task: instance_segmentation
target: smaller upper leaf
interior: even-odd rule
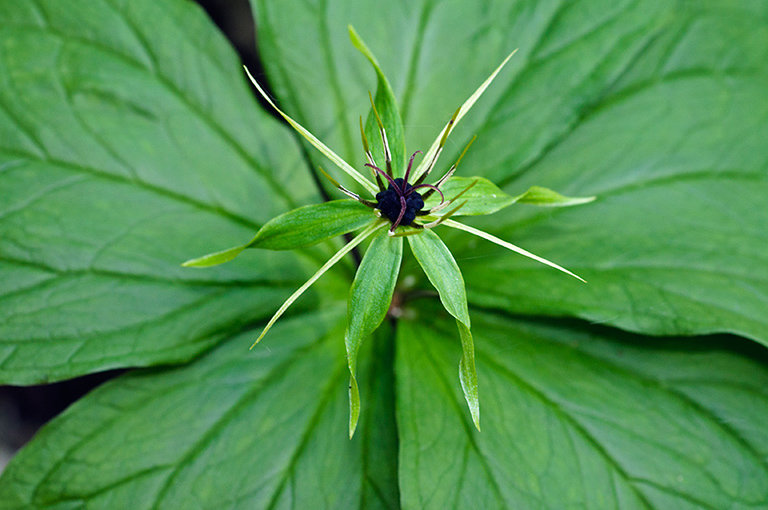
[[[275,250],[289,250],[311,246],[327,239],[353,231],[373,222],[375,219],[370,208],[354,200],[344,199],[301,207],[283,214],[271,220],[261,228],[247,246],[249,248],[257,248]]]
[[[405,145],[402,120],[394,93],[376,58],[351,25],[349,28],[350,37],[353,44],[370,62],[377,74],[377,89],[374,102],[380,120],[386,132],[393,168],[393,175],[403,175],[405,159]],[[383,155],[385,151],[375,112],[371,109],[365,123],[365,135],[371,146],[373,155]],[[377,165],[383,165],[384,161],[378,161]]]
[[[594,201],[596,198],[595,196],[587,197],[567,197],[549,189],[537,186],[533,186],[523,194],[514,198],[516,202],[542,206],[556,207],[560,207],[584,204]]]
[[[187,261],[183,265],[187,267],[206,267],[220,264],[232,260],[246,248],[257,248],[275,250],[289,250],[311,246],[330,238],[356,230],[374,222],[375,218],[368,207],[354,200],[344,199],[301,207],[290,211],[272,219],[263,226],[249,243]]]
[[[349,391],[350,405],[350,438],[356,428],[360,407],[359,391],[356,379],[357,357],[361,342],[376,329],[384,319],[389,308],[399,272],[403,250],[403,241],[401,237],[391,237],[386,230],[382,230],[372,241],[361,262],[350,290],[348,305],[348,325],[345,336],[345,342],[351,379]]]
[[[474,215],[484,215],[496,212],[515,202],[516,198],[507,194],[490,181],[482,177],[450,177],[440,188],[446,201],[451,200],[475,181],[474,186],[461,196],[461,200],[466,200],[466,204],[454,214],[457,216]],[[425,203],[425,208],[431,208],[437,206],[440,202],[440,195],[434,192]]]
[[[597,197],[567,197],[549,189],[537,186],[533,186],[524,193],[517,196],[512,196],[503,191],[490,181],[482,177],[458,177],[454,176],[447,180],[440,188],[446,200],[450,200],[460,193],[474,182],[475,184],[465,193],[461,195],[461,199],[468,202],[454,214],[457,216],[484,215],[494,213],[514,203],[523,203],[542,206],[559,207],[583,204],[593,201]],[[435,193],[428,198],[425,204],[425,209],[437,206],[441,200],[439,194]]]

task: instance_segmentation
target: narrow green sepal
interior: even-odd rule
[[[588,203],[593,201],[597,198],[595,196],[587,197],[567,197],[560,194],[547,188],[537,186],[533,186],[528,190],[514,199],[519,203],[523,203],[541,206],[556,207],[561,207],[577,205]]]
[[[379,221],[374,222],[343,247],[333,256],[308,280],[287,299],[275,313],[252,345],[251,349],[256,346],[287,309],[293,303],[312,285],[326,272],[343,257],[370,235],[377,229],[383,227],[383,222]]]
[[[585,283],[584,279],[572,272],[552,262],[515,245],[499,238],[491,234],[450,219],[443,222],[444,225],[464,231],[480,237],[529,258],[549,266],[565,273]]]
[[[394,176],[403,176],[405,164],[405,149],[404,132],[400,113],[392,87],[381,69],[378,61],[371,51],[352,26],[348,26],[350,38],[355,47],[369,60],[377,75],[377,88],[374,100],[375,107],[378,112],[380,120],[385,130],[391,155]],[[376,116],[372,108],[365,122],[365,133],[375,156],[384,154],[384,148]],[[384,161],[377,161],[381,168],[384,169]]]
[[[502,62],[480,86],[459,108],[449,122],[438,135],[430,148],[424,156],[421,162],[413,173],[413,180],[416,181],[425,173],[427,169],[437,157],[448,136],[463,117],[471,108],[492,82],[504,66],[517,51],[515,48]]]
[[[403,238],[393,238],[388,235],[387,230],[383,230],[374,237],[361,262],[350,290],[348,305],[348,325],[345,335],[345,339],[350,375],[350,421],[349,426],[350,438],[354,434],[360,410],[359,392],[356,379],[357,357],[361,344],[381,323],[385,318],[391,302],[401,263],[403,250]]]
[[[376,188],[374,184],[369,181],[353,167],[339,156],[305,128],[277,107],[273,101],[253,76],[248,69],[244,66],[246,74],[263,99],[273,107],[278,113],[282,117],[304,138],[343,171],[372,193],[376,193]]]

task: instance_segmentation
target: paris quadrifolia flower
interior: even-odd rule
[[[436,180],[431,181],[441,153],[451,132],[479,98],[515,52],[511,53],[457,110],[415,166],[418,150],[406,160],[402,122],[394,94],[376,59],[350,26],[351,41],[372,64],[378,80],[376,95],[370,97],[372,107],[365,123],[360,117],[360,130],[366,163],[362,166],[369,178],[345,161],[302,126],[278,108],[246,69],[249,78],[262,97],[298,132],[342,171],[357,182],[370,196],[366,198],[344,186],[321,169],[322,173],[348,198],[298,208],[275,218],[264,225],[249,243],[188,261],[184,266],[205,267],[230,261],[246,248],[285,250],[307,247],[328,239],[355,231],[360,232],[333,256],[277,310],[254,344],[258,343],[292,303],[335,264],[367,238],[372,238],[359,266],[351,288],[348,303],[348,322],[345,339],[350,375],[350,438],[354,432],[359,416],[360,402],[356,372],[358,352],[362,342],[382,323],[390,307],[402,260],[404,239],[437,292],[446,311],[456,319],[463,352],[459,365],[459,377],[473,420],[479,431],[479,401],[473,342],[463,277],[451,253],[434,231],[439,225],[465,231],[554,268],[582,281],[580,277],[558,265],[499,238],[453,219],[460,216],[490,214],[517,202],[546,206],[566,206],[586,203],[595,198],[569,198],[542,187],[533,187],[519,196],[510,196],[483,177],[459,177],[454,175],[473,138],[453,165]]]

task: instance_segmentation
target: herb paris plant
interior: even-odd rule
[[[452,216],[490,214],[517,202],[545,206],[567,206],[587,203],[595,198],[569,198],[547,189],[535,186],[519,196],[510,196],[482,177],[464,178],[453,176],[473,138],[450,169],[433,184],[424,183],[435,167],[451,131],[487,88],[515,52],[511,53],[456,111],[414,170],[413,165],[417,152],[413,153],[404,171],[402,123],[394,94],[376,59],[350,26],[351,42],[371,61],[378,78],[377,92],[366,124],[360,119],[362,145],[374,181],[368,179],[275,105],[246,68],[248,77],[262,96],[286,121],[323,154],[374,196],[371,201],[343,186],[320,168],[322,173],[349,199],[302,207],[276,217],[261,228],[249,243],[187,261],[182,265],[190,267],[206,267],[230,261],[246,248],[286,250],[310,246],[339,235],[360,230],[359,234],[336,253],[305,283],[287,299],[270,320],[254,344],[258,343],[292,303],[330,268],[372,234],[373,239],[360,264],[350,291],[348,306],[348,325],[345,338],[350,376],[350,438],[354,433],[360,413],[360,400],[356,372],[358,351],[363,340],[379,326],[387,314],[397,281],[403,250],[403,237],[407,237],[412,252],[437,292],[444,307],[457,321],[463,352],[459,369],[460,380],[475,426],[479,429],[479,401],[473,342],[463,277],[450,251],[431,229],[443,225],[473,234],[559,270],[582,281],[580,277],[556,264],[485,232],[451,219]],[[375,132],[371,138],[377,151],[383,154],[383,170],[376,162],[369,138]]]

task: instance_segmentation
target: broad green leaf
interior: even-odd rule
[[[347,0],[330,1],[321,22],[294,0],[253,3],[268,72],[277,90],[291,100],[293,111],[329,139],[341,142],[356,130],[357,111],[366,107],[365,94],[371,87],[345,47],[346,23],[352,23],[372,48],[390,47],[377,55],[401,104],[407,150],[426,149],[451,115],[513,48],[521,48],[452,134],[436,171],[441,176],[474,134],[479,136],[462,162],[463,175],[483,175],[513,196],[532,186],[543,186],[568,196],[598,196],[600,200],[577,208],[535,211],[512,207],[471,224],[571,269],[591,283],[584,285],[488,246],[465,242],[463,233],[443,236],[457,257],[469,259],[463,267],[470,301],[527,314],[574,315],[649,334],[694,334],[729,330],[768,343],[768,252],[763,250],[768,211],[763,205],[768,194],[768,95],[768,8],[765,3],[710,0],[693,5],[660,0],[622,1],[582,0],[567,4],[540,2],[426,2],[404,11],[399,5]]]
[[[587,508],[591,509],[768,508],[768,445],[760,424],[768,414],[768,370],[764,348],[758,361],[746,354],[743,341],[729,337],[708,338],[693,350],[691,340],[655,340],[572,323],[546,324],[493,316],[473,311],[478,374],[483,391],[483,432],[476,431],[466,415],[456,412],[463,395],[453,373],[459,350],[447,321],[434,321],[437,306],[421,306],[414,320],[398,323],[396,354],[398,430],[400,434],[400,478],[403,508]]]
[[[164,367],[129,375],[91,394],[44,430],[0,477],[0,507],[202,507],[387,508],[472,507],[549,508],[766,508],[766,352],[732,337],[679,339],[630,336],[572,321],[548,326],[522,321],[518,314],[572,315],[653,334],[734,331],[762,341],[767,340],[768,260],[765,252],[768,89],[768,6],[763,2],[694,2],[577,0],[568,3],[446,0],[408,5],[352,0],[253,2],[266,76],[281,107],[357,168],[364,169],[357,124],[377,79],[349,42],[347,23],[352,23],[375,51],[401,107],[408,150],[427,150],[448,118],[515,46],[521,48],[450,137],[435,175],[442,175],[474,134],[480,136],[462,164],[462,175],[482,175],[512,195],[538,184],[571,196],[600,196],[597,202],[571,209],[509,208],[471,224],[568,267],[591,280],[586,286],[463,232],[442,229],[465,273],[471,303],[504,310],[499,320],[473,312],[484,405],[483,434],[476,433],[464,411],[454,365],[460,356],[451,317],[421,300],[408,300],[399,322],[397,385],[391,379],[392,347],[383,328],[359,352],[361,390],[366,401],[356,438],[346,440],[346,371],[339,347],[343,322],[301,317],[302,326],[249,353],[243,349],[270,312],[330,255],[317,248],[301,252],[312,259],[252,250],[228,265],[199,272],[177,267],[184,258],[240,243],[270,219],[297,206],[320,201],[291,133],[254,105],[233,54],[209,22],[189,1],[19,0],[0,4],[0,375],[5,382],[40,382],[111,367],[192,361],[187,367]],[[318,307],[333,307],[352,275],[324,279],[335,291],[322,295]],[[398,397],[397,432],[390,403],[395,390]],[[401,472],[402,500],[392,479],[395,468]],[[292,354],[268,364],[284,345]]]
[[[358,354],[361,344],[383,321],[390,306],[400,267],[403,251],[403,239],[399,237],[389,237],[387,229],[383,229],[379,234],[374,237],[362,260],[349,293],[348,308],[348,325],[345,335],[345,340],[350,376],[349,392],[350,408],[349,435],[353,435],[359,418],[360,406],[359,390],[356,375]]]
[[[178,264],[193,254],[224,248],[248,237],[270,218],[303,202],[319,200],[291,133],[259,109],[248,89],[233,51],[198,6],[185,1],[112,3],[103,0],[39,1],[0,2],[0,309],[0,383],[29,384],[56,380],[111,368],[185,361],[265,317],[308,272],[295,256],[261,254],[244,261],[204,272],[181,268]]]
[[[127,374],[99,388],[54,420],[12,461],[0,479],[0,507],[4,510],[76,507],[113,509],[244,508],[392,509],[398,507],[397,468],[391,364],[393,343],[377,336],[364,350],[359,369],[369,383],[363,389],[371,403],[357,437],[350,441],[344,432],[347,419],[347,367],[340,344],[345,321],[342,306],[335,306],[324,313],[312,313],[280,323],[273,331],[274,341],[248,352],[255,330],[232,339],[185,367],[165,370],[145,370]],[[373,352],[389,364],[373,360]]]
[[[407,237],[412,252],[432,284],[438,292],[441,301],[445,309],[456,319],[460,335],[463,354],[459,366],[459,375],[465,398],[469,407],[475,426],[480,429],[480,419],[477,376],[475,366],[474,348],[464,282],[457,263],[446,246],[435,233],[430,230],[426,230],[421,234]]]
[[[379,118],[385,130],[392,163],[392,171],[394,176],[403,176],[405,169],[405,147],[402,122],[400,113],[394,93],[376,58],[351,25],[349,31],[351,40],[354,45],[369,61],[375,70],[377,78],[377,86],[374,101]],[[383,145],[381,132],[373,109],[372,108],[367,117],[364,127],[367,141],[370,146],[373,157],[380,169],[387,171],[385,164],[385,149]],[[388,185],[384,182],[384,187]]]
[[[323,241],[361,228],[375,221],[372,209],[354,200],[338,200],[297,208],[274,218],[265,224],[249,243],[188,261],[182,264],[186,267],[207,267],[230,261],[247,248],[257,248],[275,250],[290,250],[311,246]]]

